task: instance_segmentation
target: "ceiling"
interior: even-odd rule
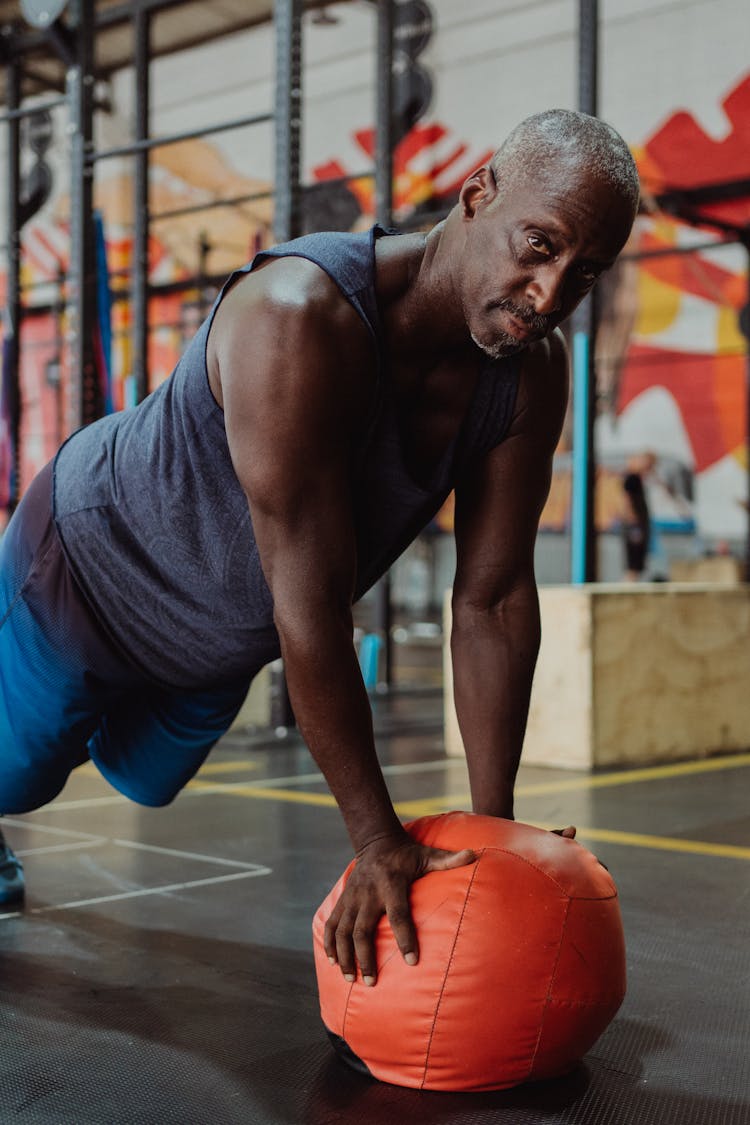
[[[137,7],[152,12],[150,39],[152,57],[175,52],[267,22],[273,17],[273,0],[179,0],[137,0],[133,4],[120,0],[95,0],[97,27],[95,51],[97,77],[101,78],[132,63],[133,53],[132,16]],[[75,4],[52,0],[45,4],[37,0],[0,0],[0,64],[10,57],[23,57],[22,97],[64,90],[66,65],[50,41],[49,33],[32,26],[24,16],[24,6],[35,2],[41,10],[61,8],[60,22],[65,25]],[[329,8],[343,0],[305,0],[305,8]],[[0,105],[5,101],[4,83],[0,80]]]

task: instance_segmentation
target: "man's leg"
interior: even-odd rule
[[[46,804],[60,792],[71,770],[87,759],[87,743],[98,724],[100,715],[134,676],[109,644],[89,610],[68,569],[51,516],[51,469],[49,465],[31,484],[0,542],[0,814],[25,813]],[[20,865],[4,841],[0,855],[0,901],[18,901],[23,895],[23,877]]]
[[[88,746],[90,758],[110,784],[134,801],[147,806],[162,806],[170,803],[199,769],[213,745],[227,731],[245,699],[250,681],[244,678],[211,689],[173,692],[150,688],[140,690],[137,696],[122,699],[104,715]]]

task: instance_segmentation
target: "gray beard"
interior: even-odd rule
[[[491,342],[482,343],[472,332],[470,337],[479,349],[491,359],[495,360],[513,355],[528,346],[509,333],[502,332]]]

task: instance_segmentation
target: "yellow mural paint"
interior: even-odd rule
[[[717,350],[722,354],[739,354],[744,358],[746,347],[746,342],[739,329],[738,314],[734,308],[720,305],[717,309],[718,318],[717,329]]]
[[[682,295],[680,291],[655,279],[644,267],[638,270],[638,312],[635,325],[635,333],[640,336],[649,336],[658,334],[669,328],[676,319],[679,312]]]

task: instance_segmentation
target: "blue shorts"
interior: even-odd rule
[[[50,801],[62,790],[71,770],[90,758],[112,786],[136,802],[153,807],[168,804],[195,774],[213,745],[228,729],[245,699],[251,676],[206,690],[177,690],[155,683],[129,661],[99,623],[71,572],[52,517],[52,467],[51,463],[33,480],[0,541],[0,814],[25,813]]]

